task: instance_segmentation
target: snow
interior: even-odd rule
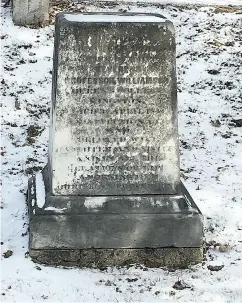
[[[204,263],[183,270],[171,271],[160,269],[148,269],[138,266],[127,268],[109,268],[103,271],[92,269],[75,269],[53,268],[34,264],[28,256],[28,220],[25,196],[28,178],[45,166],[47,159],[49,124],[49,113],[51,90],[51,77],[53,45],[53,26],[39,29],[22,28],[13,26],[9,9],[3,9],[1,20],[3,24],[1,36],[2,64],[3,79],[2,84],[2,125],[1,129],[2,141],[2,199],[1,220],[2,236],[1,243],[2,255],[10,249],[14,253],[8,258],[1,257],[1,302],[177,302],[242,302],[242,219],[242,188],[241,184],[242,162],[241,158],[242,148],[241,127],[236,127],[232,120],[242,118],[241,87],[241,14],[232,11],[215,13],[212,7],[191,8],[168,6],[164,8],[135,6],[122,4],[113,8],[107,7],[98,8],[89,4],[84,11],[116,11],[120,9],[135,12],[157,13],[163,15],[174,22],[176,30],[180,147],[182,176],[189,191],[204,215],[205,239],[208,249]],[[189,287],[178,291],[172,287],[179,279]],[[207,269],[209,265],[225,265],[219,272]]]
[[[241,6],[242,2],[242,0],[138,0],[140,1],[134,0],[122,0],[123,3],[139,3],[153,3],[164,4],[183,5],[227,5],[236,5]],[[107,0],[107,2],[113,2],[113,0]]]
[[[85,207],[90,209],[94,208],[101,207],[103,206],[107,199],[106,197],[101,197],[102,196],[98,197],[86,197],[85,200],[84,205]]]
[[[75,14],[64,14],[64,18],[69,21],[76,22],[100,22],[104,23],[109,22],[116,22],[114,23],[123,22],[130,22],[130,18],[132,18],[132,22],[141,22],[154,23],[159,22],[157,23],[163,22],[163,18],[162,17],[152,16],[143,15],[143,16],[138,15],[130,17],[131,16],[113,15],[104,15],[106,14],[100,15],[95,15]]]
[[[48,211],[52,211],[57,213],[61,213],[67,209],[68,208],[62,208],[50,207],[46,207],[45,210]]]
[[[42,173],[38,172],[36,175],[36,198],[37,206],[42,209],[45,203],[45,187]]]

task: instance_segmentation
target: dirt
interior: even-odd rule
[[[31,145],[35,143],[36,137],[40,135],[43,131],[43,130],[45,130],[40,127],[36,125],[30,125],[27,129],[27,136],[26,140],[29,145]]]
[[[242,119],[232,119],[231,122],[237,127],[242,127]]]
[[[3,253],[3,257],[6,258],[8,258],[13,255],[13,251],[11,250],[7,250],[7,251]]]
[[[187,288],[190,288],[190,286],[189,286],[183,281],[177,280],[179,281],[176,281],[174,285],[172,287],[177,290],[183,290]]]
[[[213,265],[208,265],[207,268],[211,271],[217,271],[221,270],[224,266],[225,265],[219,265],[211,266]]]
[[[230,6],[231,5],[227,6],[219,6],[215,8],[214,12],[215,14],[220,13],[231,13],[242,14],[242,8],[240,7],[234,6]]]

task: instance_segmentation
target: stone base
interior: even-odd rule
[[[154,267],[156,268],[163,267],[171,269],[186,268],[190,265],[194,265],[203,261],[203,248],[162,248],[150,249],[146,249],[93,249],[71,250],[30,250],[30,255],[34,262],[55,266],[76,267],[83,267],[103,269],[110,266],[125,266],[133,264],[139,264],[148,267]]]
[[[104,266],[123,265],[129,263],[140,263],[151,266],[184,267],[202,261],[203,225],[203,218],[199,210],[182,183],[178,193],[173,195],[105,196],[53,196],[50,192],[48,185],[48,175],[45,170],[29,180],[28,194],[29,224],[30,238],[29,247],[31,257],[39,262],[56,265],[85,266]]]

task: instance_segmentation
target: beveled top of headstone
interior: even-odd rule
[[[49,160],[51,189],[54,195],[110,195],[171,194],[176,193],[179,182],[179,160],[177,126],[177,114],[174,28],[171,22],[159,15],[141,14],[90,14],[62,13],[57,16],[56,25],[52,99],[52,126],[50,140]]]

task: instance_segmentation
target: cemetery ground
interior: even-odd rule
[[[102,4],[93,6],[84,4],[77,7],[81,11],[121,11],[161,13],[173,22],[176,28],[180,148],[182,177],[188,189],[204,216],[205,234],[205,255],[203,263],[183,270],[170,271],[165,269],[149,268],[137,264],[131,267],[94,269],[55,268],[33,263],[28,255],[28,218],[25,197],[28,178],[45,166],[47,159],[48,139],[51,97],[51,79],[54,25],[39,29],[21,28],[13,25],[9,8],[2,10],[1,16],[2,28],[1,39],[2,67],[3,75],[1,82],[2,105],[1,110],[3,115],[1,128],[2,142],[1,156],[2,160],[2,188],[1,221],[2,235],[1,239],[2,273],[1,302],[135,302],[242,302],[242,296],[242,131],[242,89],[241,84],[242,8],[221,7],[173,6],[118,5],[112,2],[106,7]],[[52,6],[52,17],[60,7]]]

